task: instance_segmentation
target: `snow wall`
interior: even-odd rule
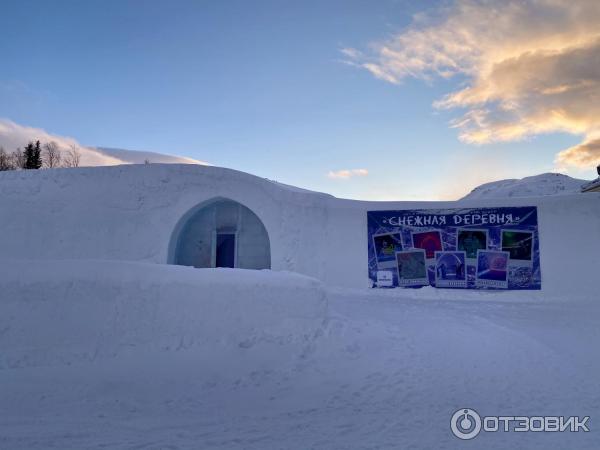
[[[357,288],[368,286],[367,265],[367,210],[513,206],[537,206],[540,240],[542,291],[558,296],[595,295],[594,285],[600,261],[600,194],[594,193],[542,197],[477,200],[454,202],[372,202],[338,199],[332,196],[291,187],[233,170],[208,166],[151,164],[106,167],[5,172],[0,173],[0,259],[101,259],[164,263],[171,263],[177,236],[190,212],[217,199],[232,199],[251,209],[264,224],[270,239],[272,269],[292,271],[314,277],[330,285]]]

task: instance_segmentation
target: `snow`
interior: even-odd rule
[[[294,273],[224,269],[212,270],[197,270],[185,267],[113,261],[13,261],[0,263],[2,281],[0,327],[4,332],[0,347],[0,368],[20,368],[41,365],[70,364],[115,357],[133,347],[139,350],[167,350],[193,347],[251,346],[262,340],[284,339],[291,342],[314,334],[325,313],[325,296],[322,286],[315,280]]]
[[[530,197],[581,193],[581,187],[587,180],[576,179],[563,174],[555,173],[546,173],[542,174],[519,179],[506,179],[483,184],[477,187],[460,200],[477,200],[495,198]]]
[[[472,198],[455,202],[368,202],[338,199],[329,195],[293,188],[237,171],[201,165],[153,164],[110,167],[4,172],[0,178],[0,449],[142,448],[287,449],[463,448],[600,449],[596,425],[600,402],[600,338],[597,275],[600,258],[600,193],[498,198]],[[542,291],[485,292],[441,289],[391,290],[367,289],[366,211],[373,210],[470,207],[538,206]],[[270,238],[273,270],[194,269],[168,265],[173,239],[187,213],[214,198],[230,198],[252,209],[265,225]],[[482,433],[471,445],[450,434],[450,415],[466,406],[486,415],[591,415],[591,433]]]
[[[600,177],[597,178],[597,179],[587,182],[582,186],[582,191],[591,191],[593,190],[598,191],[599,188],[600,190]]]
[[[593,421],[600,407],[600,351],[594,343],[600,339],[599,306],[595,299],[555,302],[532,302],[516,293],[505,293],[512,298],[484,295],[451,302],[432,296],[433,292],[328,288],[317,281],[294,274],[268,271],[200,270],[156,264],[82,260],[78,261],[12,261],[0,263],[0,356],[0,447],[14,449],[144,448],[279,449],[464,448],[470,444],[451,436],[448,422],[454,410],[470,406],[484,415],[591,415],[591,433],[483,433],[472,442],[471,448],[596,449],[600,443]]]

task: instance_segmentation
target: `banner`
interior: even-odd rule
[[[503,289],[541,289],[538,229],[536,207],[501,207],[497,208],[472,208],[425,210],[367,211],[368,231],[369,275],[374,287],[420,287],[428,285],[440,288]]]

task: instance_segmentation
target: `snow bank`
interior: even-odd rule
[[[259,343],[280,346],[286,343],[288,352],[306,345],[322,326],[326,311],[326,297],[320,283],[313,279],[290,273],[223,269],[192,269],[184,267],[126,262],[81,260],[77,261],[22,261],[0,262],[0,369],[44,365],[61,365],[153,351],[170,352],[193,348],[207,361],[218,356],[219,352],[250,348]]]
[[[318,279],[329,285],[362,289],[368,286],[367,265],[367,210],[521,206],[538,206],[542,282],[542,292],[569,299],[573,296],[593,297],[597,295],[593,283],[600,265],[600,193],[593,193],[538,197],[465,200],[456,202],[372,202],[338,199],[329,195],[294,189],[238,171],[209,166],[152,164],[109,167],[8,172],[0,173],[0,259],[101,259],[139,261],[163,264],[169,261],[170,250],[178,223],[191,209],[216,198],[227,198],[239,202],[252,210],[264,224],[270,238],[272,270],[301,273]]]

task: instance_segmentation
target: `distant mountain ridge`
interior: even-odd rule
[[[527,177],[520,179],[507,179],[486,183],[477,187],[460,200],[467,200],[493,198],[530,197],[579,193],[582,185],[590,180],[577,179],[566,175],[557,173],[543,173],[543,174]]]

